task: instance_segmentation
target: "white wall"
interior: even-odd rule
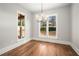
[[[11,4],[13,3],[9,4],[8,3],[2,4],[0,2],[0,49],[1,49],[8,46],[15,44],[19,42],[25,41],[30,39],[30,18],[31,20],[30,16],[31,18],[31,14],[28,12],[18,4]],[[26,32],[25,33],[25,38],[21,39],[18,41],[17,36],[17,22],[18,24],[17,20],[18,22],[17,15],[17,10],[19,10],[24,13],[25,13],[25,24],[26,22],[25,28]]]
[[[71,24],[70,26],[71,22],[71,19],[70,12],[71,14],[70,10],[71,6],[69,5],[62,7],[50,10],[45,12],[47,14],[55,14],[53,13],[57,14],[57,18],[58,26],[58,39],[56,40],[67,41],[71,41]],[[33,36],[31,37],[36,38],[42,38],[40,37],[39,36],[39,25],[37,21],[36,21],[34,17],[33,16],[32,26],[33,30],[32,28],[32,34]],[[47,38],[46,38],[46,39],[50,40]],[[36,14],[37,14],[37,13],[36,12]],[[44,39],[45,39],[45,38],[44,37]]]
[[[79,49],[79,4],[73,4],[72,7],[72,41],[73,45]]]

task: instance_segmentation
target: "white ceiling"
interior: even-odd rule
[[[41,10],[41,3],[21,3],[20,5],[27,9],[28,11],[33,12],[37,12]],[[62,7],[63,6],[70,5],[67,3],[43,3],[43,10],[49,10],[55,8]]]

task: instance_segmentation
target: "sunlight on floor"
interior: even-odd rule
[[[46,45],[42,44],[40,44],[40,47],[45,49],[46,47]]]

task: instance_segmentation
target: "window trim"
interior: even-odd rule
[[[21,14],[25,16],[25,22],[26,20],[26,15],[23,11],[19,10],[17,10],[17,15],[16,13],[17,19],[17,28],[18,26],[18,14]],[[17,37],[17,41],[20,41],[24,39],[26,35],[26,34],[25,32],[24,38],[18,39]],[[25,31],[26,33],[26,29],[25,27]],[[17,30],[17,34],[18,36],[18,32]],[[25,26],[26,28],[26,23]]]
[[[48,38],[52,38],[50,39],[54,38],[57,39],[58,37],[58,18],[57,14],[50,14],[46,16],[56,16],[56,36],[49,36],[48,29],[48,20],[47,22],[46,31],[46,35],[44,36],[45,35],[41,35],[40,30],[40,21],[39,24],[39,37]]]

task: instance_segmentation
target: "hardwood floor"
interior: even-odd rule
[[[1,55],[2,56],[77,56],[78,54],[68,45],[61,44],[55,43],[44,42],[40,41],[32,40],[31,41],[16,48]]]

